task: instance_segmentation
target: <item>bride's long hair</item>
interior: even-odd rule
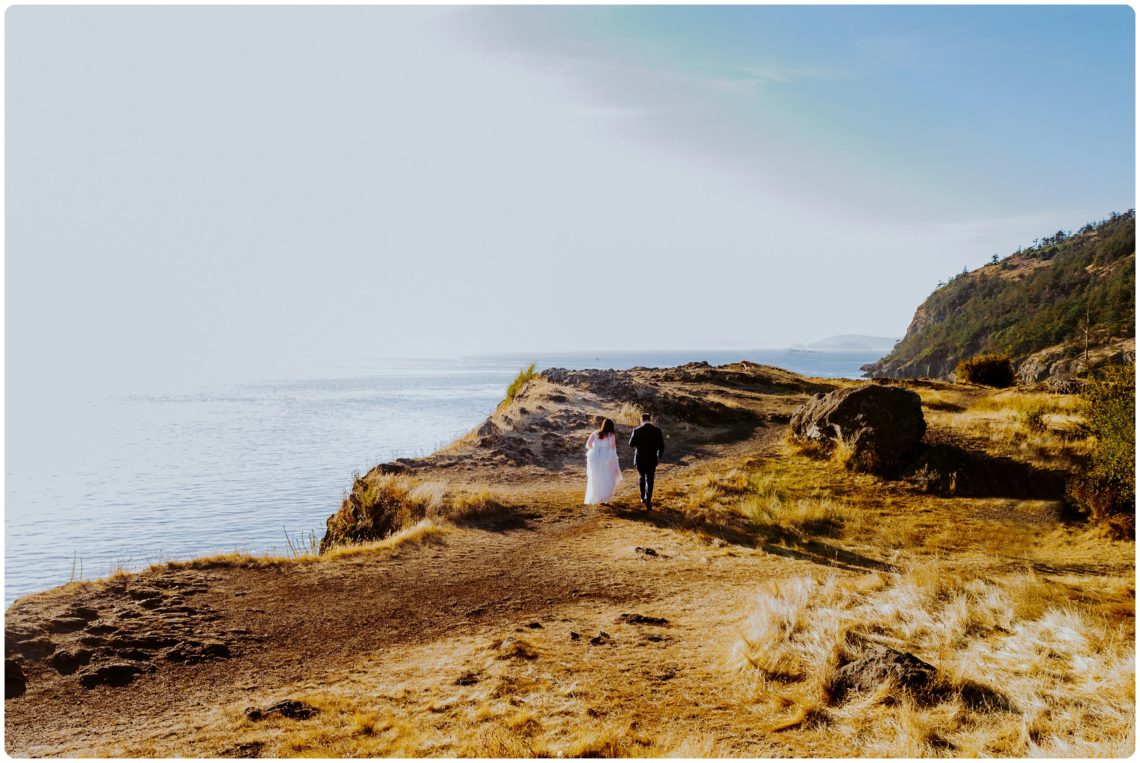
[[[608,418],[603,418],[602,422],[597,431],[599,439],[601,439],[611,435],[616,437],[616,432],[614,422]]]

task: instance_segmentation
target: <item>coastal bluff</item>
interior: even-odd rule
[[[1062,524],[1056,476],[1071,470],[1082,445],[1059,439],[1072,396],[1052,396],[1045,431],[1022,429],[1023,393],[930,381],[868,382],[804,377],[778,368],[744,362],[619,370],[549,369],[527,377],[480,425],[430,456],[383,463],[356,477],[327,523],[324,545],[274,557],[235,553],[164,564],[21,597],[6,611],[6,751],[14,757],[853,757],[870,741],[892,756],[946,752],[1026,755],[1028,744],[1008,734],[1009,722],[1046,724],[1065,745],[1088,731],[1087,707],[1133,717],[1131,681],[1107,689],[1073,667],[1054,681],[1034,651],[1055,625],[1048,607],[1065,608],[1064,628],[1086,634],[1109,622],[1122,637],[1081,639],[1073,664],[1124,677],[1133,655],[1134,544]],[[904,428],[921,439],[924,479],[872,473],[842,462],[852,432],[857,446],[878,445],[879,401],[895,413],[895,398],[920,409]],[[617,421],[624,480],[610,506],[584,506],[584,442],[602,415]],[[668,437],[651,513],[640,506],[624,440],[645,411]],[[800,409],[838,439],[828,448],[796,442],[791,424]],[[892,729],[925,729],[912,713],[934,713],[943,720],[937,749],[926,736],[899,739]],[[899,674],[914,698],[931,706],[886,701]]]
[[[51,749],[89,755],[108,730],[85,724],[81,734],[68,707],[78,696],[96,712],[121,719],[121,713],[165,714],[166,687],[181,686],[173,705],[185,709],[190,697],[241,696],[231,670],[248,683],[271,662],[306,662],[317,655],[310,642],[342,657],[368,650],[357,623],[328,597],[355,576],[344,561],[323,556],[259,557],[236,554],[157,565],[140,573],[120,573],[104,580],[74,583],[17,600],[6,612],[9,751]],[[780,438],[793,411],[812,393],[834,389],[832,383],[745,361],[716,368],[702,361],[673,368],[636,368],[625,370],[543,370],[463,437],[429,456],[380,464],[358,479],[328,525],[353,508],[354,498],[379,476],[399,475],[440,493],[488,486],[517,512],[527,506],[526,518],[513,523],[543,533],[549,505],[580,506],[584,442],[602,415],[612,417],[626,433],[648,411],[668,432],[668,464],[683,469],[730,452],[745,452],[758,433],[771,440]],[[313,628],[317,612],[343,612],[326,628]],[[477,610],[482,588],[476,584],[465,593]],[[390,570],[400,588],[410,585],[404,570]],[[412,571],[429,599],[430,579]],[[630,453],[622,444],[622,468],[631,468]],[[401,528],[391,527],[376,533],[381,538]],[[480,530],[496,523],[473,523]]]

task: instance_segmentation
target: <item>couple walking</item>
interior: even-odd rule
[[[622,477],[618,461],[616,430],[612,419],[604,418],[600,427],[589,436],[586,446],[587,452],[587,483],[584,504],[606,504],[611,500]],[[639,473],[639,487],[641,499],[647,511],[652,510],[652,498],[655,471],[665,447],[662,431],[650,422],[650,414],[642,414],[642,424],[634,430],[628,444],[634,450],[634,464]]]

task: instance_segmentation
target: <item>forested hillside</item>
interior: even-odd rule
[[[1033,246],[969,272],[964,272],[939,287],[918,309],[904,337],[889,355],[863,368],[871,377],[947,377],[960,361],[986,351],[1009,355],[1022,381],[1037,381],[1052,375],[1082,371],[1087,343],[1091,365],[1135,347],[1135,213],[1131,209],[1073,233],[1058,231],[1035,241]]]

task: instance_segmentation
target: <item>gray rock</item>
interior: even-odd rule
[[[1048,378],[1045,383],[1048,391],[1054,394],[1078,394],[1082,392],[1086,383],[1085,380],[1069,375],[1056,375]]]
[[[623,613],[617,618],[618,622],[630,624],[653,625],[666,625],[670,622],[666,618],[653,616],[647,616],[635,613]]]
[[[315,707],[298,700],[287,699],[263,709],[254,707],[247,708],[244,713],[250,721],[259,721],[274,715],[297,720],[306,720],[317,715],[320,711]]]
[[[936,668],[912,654],[877,645],[871,647],[858,658],[837,669],[828,693],[834,703],[842,702],[852,693],[869,693],[887,686],[895,690],[907,691],[920,698],[929,698],[939,687]]]

